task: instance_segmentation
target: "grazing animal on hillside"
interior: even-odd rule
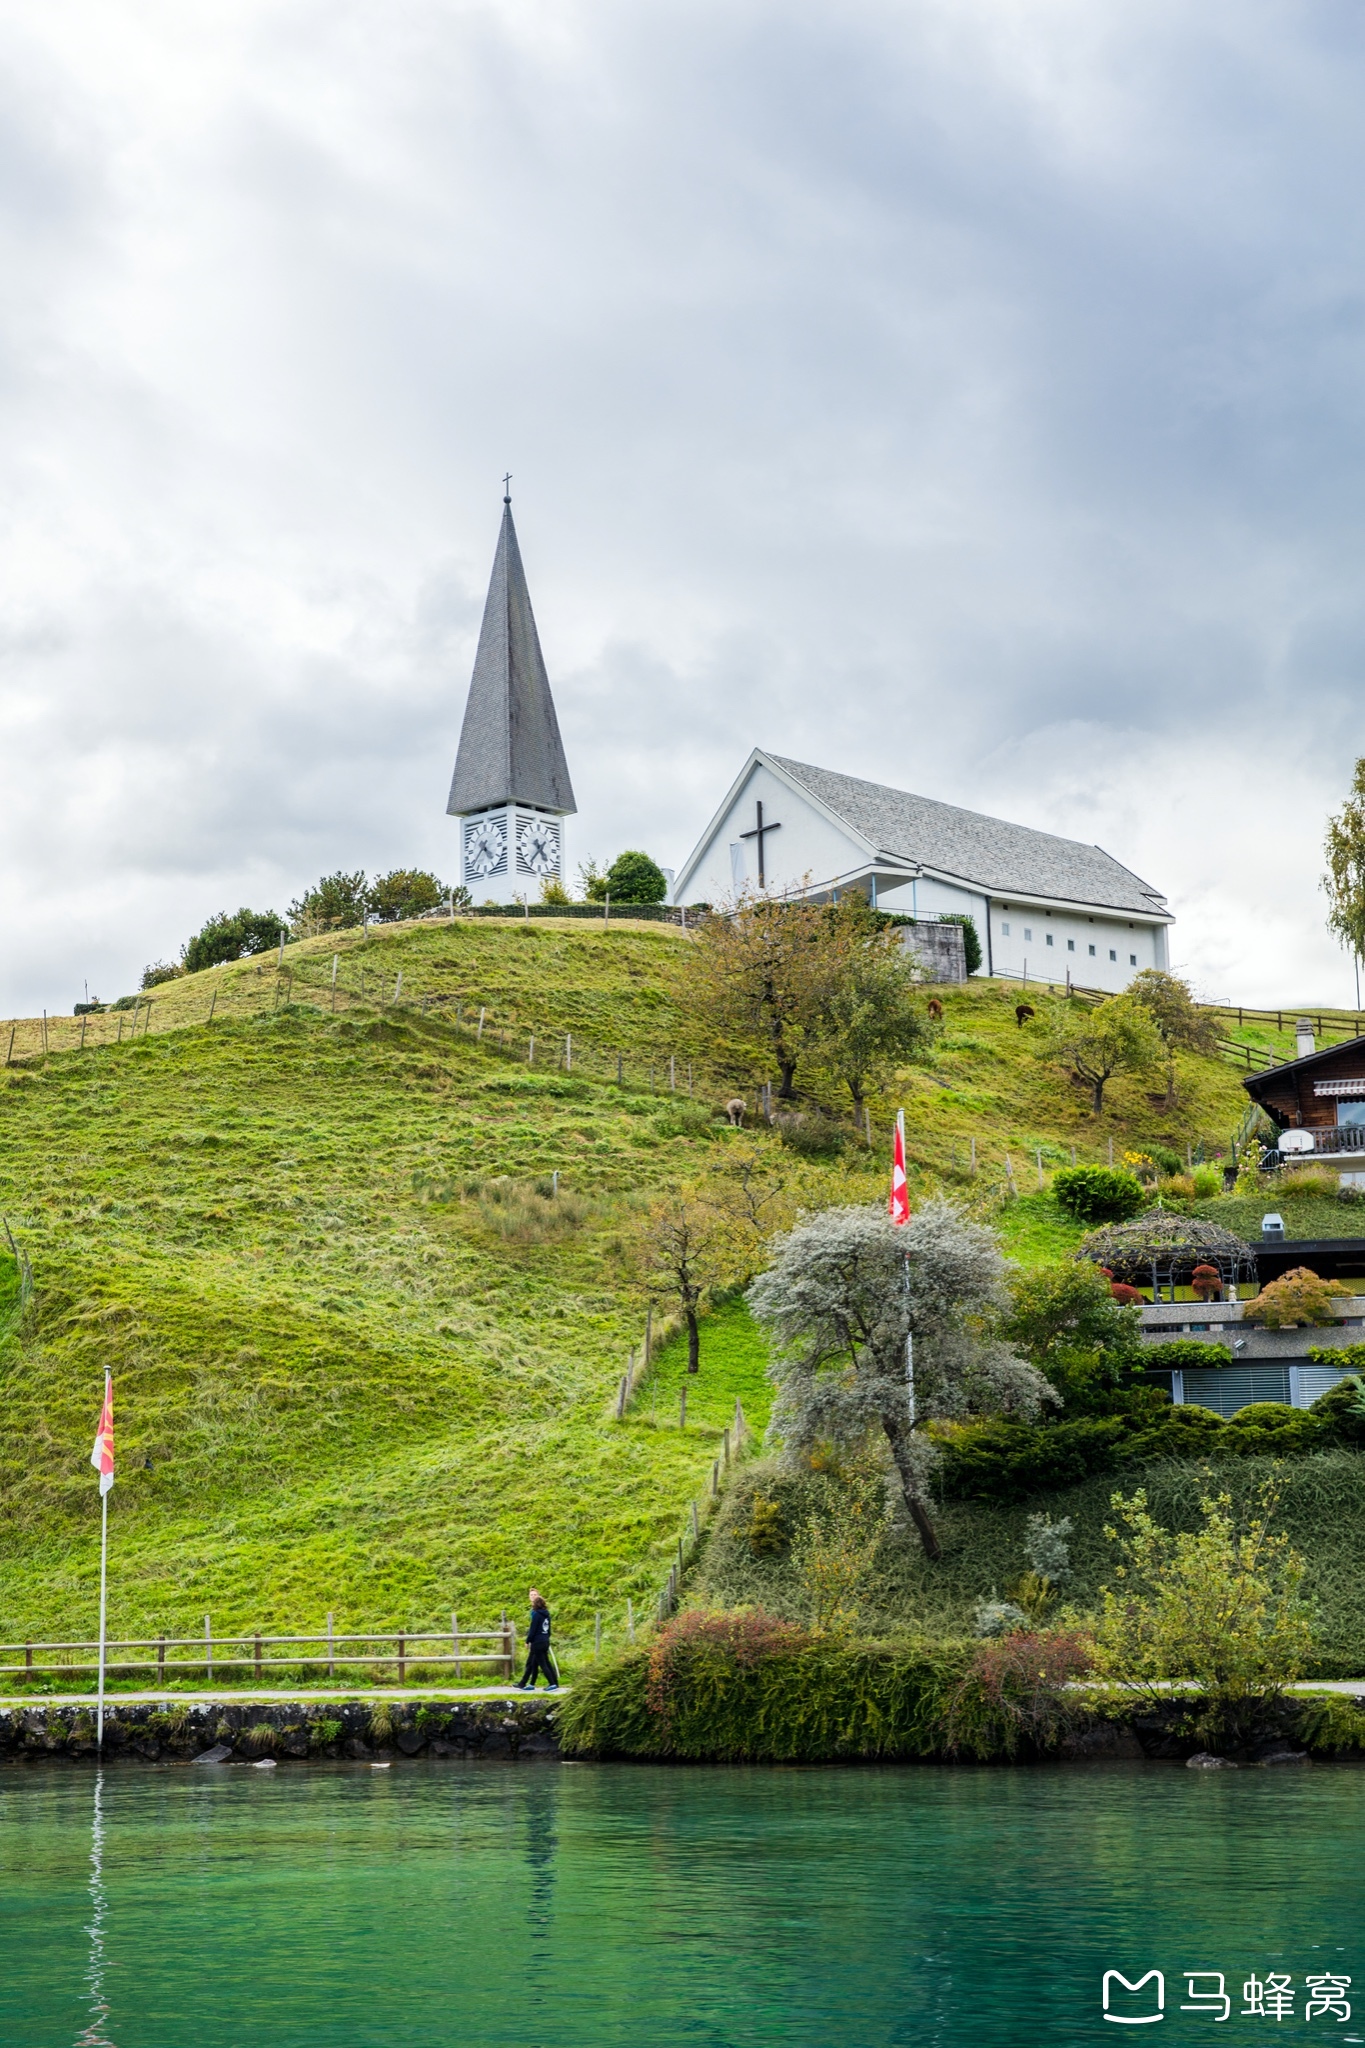
[[[728,1100],[725,1106],[727,1116],[732,1127],[742,1127],[747,1105],[743,1098],[736,1097]]]
[[[927,1007],[929,1017],[934,1021],[941,1021],[943,1014],[943,1006],[940,999],[934,997],[929,999]]]
[[[1026,1022],[1033,1018],[1036,1013],[1032,1005],[1020,1002],[1016,1007],[1015,1012],[1018,1029],[1022,1028]]]

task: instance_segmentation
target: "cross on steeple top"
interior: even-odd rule
[[[506,473],[503,478],[504,486],[504,505],[510,505],[510,483],[512,479],[511,473]]]
[[[780,820],[765,824],[761,799],[756,801],[756,827],[739,835],[741,839],[755,838],[757,842],[758,862],[758,879],[760,888],[766,887],[765,858],[764,842],[766,834],[781,828]]]

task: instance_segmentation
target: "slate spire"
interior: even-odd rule
[[[512,517],[510,497],[504,497],[504,511],[447,807],[448,814],[461,816],[516,802],[560,815],[575,814],[576,806]]]

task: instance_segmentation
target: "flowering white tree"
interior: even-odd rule
[[[942,1200],[930,1200],[900,1227],[878,1208],[834,1208],[806,1219],[776,1242],[774,1263],[749,1287],[748,1301],[774,1344],[769,1374],[778,1389],[769,1433],[796,1459],[824,1440],[853,1450],[883,1436],[894,1460],[904,1504],[931,1559],[942,1553],[927,1507],[927,1481],[937,1454],[922,1430],[928,1421],[998,1413],[1030,1420],[1058,1397],[1043,1375],[988,1333],[989,1321],[1006,1300],[1004,1260],[993,1234]],[[913,1337],[913,1396],[907,1368],[907,1337]]]

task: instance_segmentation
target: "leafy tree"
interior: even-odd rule
[[[740,1269],[735,1221],[719,1205],[689,1191],[673,1192],[654,1205],[648,1217],[642,1248],[644,1265],[649,1285],[677,1301],[688,1336],[688,1374],[698,1373],[700,1346],[700,1309],[705,1296],[733,1283]]]
[[[1013,1283],[1013,1298],[998,1322],[1000,1338],[1023,1354],[1055,1388],[1069,1412],[1105,1412],[1105,1394],[1126,1384],[1145,1364],[1140,1328],[1141,1310],[1115,1302],[1105,1275],[1089,1260],[1075,1260],[1022,1273]]]
[[[352,928],[363,923],[368,908],[366,875],[362,870],[351,873],[339,871],[322,879],[289,907],[290,926],[296,936],[310,936],[336,929]]]
[[[928,1510],[927,1483],[937,1454],[923,1427],[931,1420],[1004,1412],[1032,1417],[1055,1395],[1042,1375],[982,1329],[981,1318],[1004,1305],[1004,1261],[993,1235],[942,1201],[929,1201],[899,1228],[880,1209],[836,1208],[808,1218],[777,1242],[773,1264],[747,1290],[753,1313],[769,1330],[774,1348],[769,1374],[778,1389],[770,1427],[791,1458],[808,1460],[818,1444],[831,1442],[856,1454],[883,1438],[895,1466],[905,1507],[930,1558],[942,1553]],[[907,1385],[907,1337],[914,1335],[914,1404]]]
[[[141,989],[146,990],[169,982],[184,975],[186,968],[182,963],[156,962],[144,968],[140,983]]]
[[[1090,1224],[1124,1220],[1137,1214],[1146,1199],[1142,1185],[1134,1174],[1124,1170],[1094,1166],[1077,1166],[1060,1169],[1053,1175],[1052,1192],[1060,1206],[1081,1221]]]
[[[867,1087],[885,1084],[896,1069],[927,1049],[936,1033],[916,1001],[916,968],[894,932],[872,930],[858,943],[846,948],[844,961],[827,999],[821,1030],[823,1062],[848,1088],[856,1111],[861,1108]]]
[[[1265,1286],[1244,1311],[1244,1321],[1257,1323],[1269,1329],[1282,1329],[1300,1326],[1329,1326],[1337,1321],[1332,1309],[1333,1300],[1351,1297],[1352,1290],[1340,1281],[1322,1279],[1306,1267],[1297,1267]]]
[[[795,1073],[804,1058],[818,1050],[826,1034],[828,1010],[853,949],[867,933],[866,913],[852,906],[831,907],[748,897],[730,915],[708,918],[687,951],[684,968],[688,1003],[701,1024],[739,1060],[772,1062],[780,1075],[779,1100],[793,1099]]]
[[[185,972],[195,973],[217,965],[268,951],[277,946],[288,928],[275,912],[256,912],[243,906],[234,914],[223,912],[210,919],[182,950]]]
[[[1114,1076],[1149,1071],[1160,1060],[1164,1044],[1148,1009],[1131,995],[1113,996],[1093,1009],[1084,1008],[1076,999],[1052,1004],[1044,1050],[1091,1088],[1093,1114],[1102,1115],[1104,1087]]]
[[[1351,794],[1336,815],[1328,818],[1324,848],[1328,870],[1321,883],[1329,899],[1328,928],[1348,947],[1357,964],[1365,954],[1365,757],[1356,761]]]
[[[1301,1592],[1305,1564],[1284,1536],[1270,1533],[1279,1494],[1271,1481],[1259,1490],[1257,1513],[1239,1527],[1228,1494],[1201,1498],[1202,1529],[1175,1533],[1161,1528],[1150,1514],[1145,1490],[1111,1501],[1125,1533],[1108,1526],[1104,1534],[1121,1548],[1113,1584],[1103,1588],[1096,1646],[1098,1667],[1157,1710],[1168,1706],[1172,1683],[1194,1686],[1195,1727],[1205,1739],[1250,1738],[1301,1670],[1311,1641],[1308,1611]]]
[[[372,916],[379,922],[389,922],[415,918],[448,902],[450,891],[432,872],[400,869],[378,878],[369,884],[365,894],[365,900]]]
[[[959,925],[963,929],[965,969],[969,976],[974,973],[982,966],[983,954],[980,939],[973,917],[963,913],[939,913],[938,922]]]
[[[571,905],[572,898],[559,877],[553,875],[545,878],[542,882],[540,894],[541,903],[548,906],[563,907]]]
[[[1162,970],[1146,968],[1133,977],[1126,992],[1148,1011],[1165,1046],[1167,1069],[1167,1104],[1175,1102],[1175,1053],[1180,1049],[1211,1057],[1215,1052],[1219,1026],[1213,1012],[1196,1003],[1188,981]],[[1169,1171],[1177,1171],[1181,1163],[1177,1157]]]
[[[617,856],[602,879],[602,896],[609,896],[613,903],[658,904],[665,900],[668,888],[666,877],[652,858],[642,851],[628,850]]]

